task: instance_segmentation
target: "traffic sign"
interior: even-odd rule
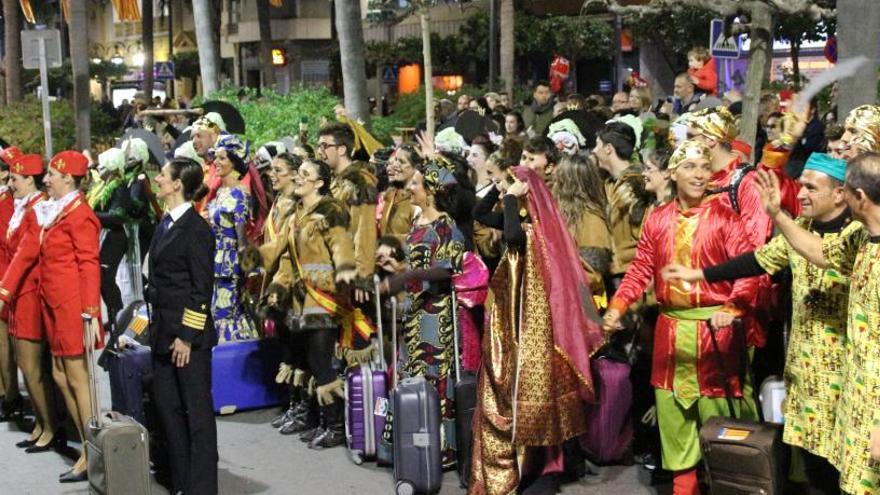
[[[167,81],[175,79],[175,69],[174,64],[171,60],[166,62],[156,62],[154,65],[154,76],[157,81]]]
[[[711,22],[710,37],[710,55],[717,58],[729,58],[736,59],[741,56],[741,36],[725,36],[724,29],[724,20],[720,19],[713,19]]]
[[[56,29],[47,29],[43,30],[29,30],[21,31],[22,51],[22,60],[24,69],[39,69],[41,56],[41,40],[45,40],[45,52],[47,67],[52,68],[62,67],[62,61],[60,35],[60,31]]]
[[[398,81],[398,66],[386,66],[383,71],[382,80],[383,84],[396,84]]]

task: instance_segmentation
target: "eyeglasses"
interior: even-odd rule
[[[340,146],[340,144],[320,143],[316,146],[320,149],[325,151],[326,149],[330,148],[334,148]]]

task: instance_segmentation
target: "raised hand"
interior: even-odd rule
[[[433,136],[427,134],[426,132],[422,131],[416,135],[416,139],[419,145],[419,153],[423,158],[427,160],[432,159],[436,155],[436,151],[434,145]]]
[[[781,211],[781,195],[779,181],[775,174],[762,170],[758,170],[756,183],[764,210],[771,218],[775,217]]]

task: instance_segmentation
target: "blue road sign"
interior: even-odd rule
[[[710,39],[709,43],[711,56],[718,58],[729,58],[736,59],[741,56],[741,37],[737,36],[725,37],[724,32],[724,21],[721,19],[715,19],[711,20]]]
[[[398,81],[398,66],[386,66],[383,71],[382,80],[383,84],[396,84]]]
[[[175,69],[173,61],[167,61],[165,62],[156,62],[154,65],[154,76],[157,81],[167,81],[175,79]]]

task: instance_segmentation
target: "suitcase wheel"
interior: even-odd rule
[[[415,488],[413,484],[407,481],[399,481],[396,485],[396,495],[413,495],[415,492]]]

